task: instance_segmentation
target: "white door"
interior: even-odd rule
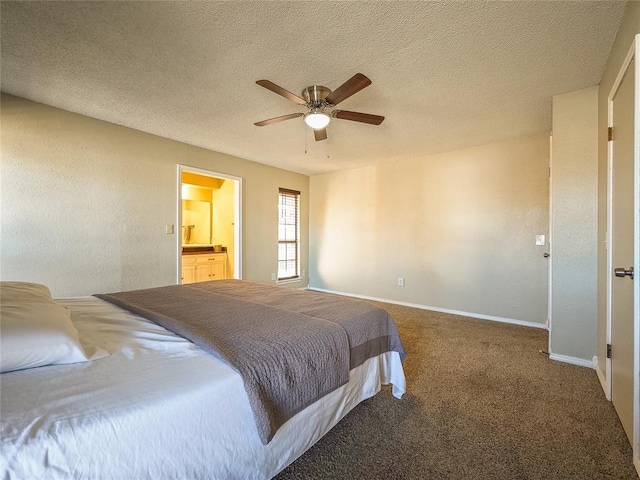
[[[614,271],[609,272],[612,276],[611,285],[611,399],[629,439],[633,444],[634,404],[634,297],[633,292],[634,282],[638,281],[637,274],[632,278],[634,259],[634,96],[635,80],[634,75],[635,59],[630,64],[613,98],[612,111],[613,115],[612,146],[612,208],[611,255]]]

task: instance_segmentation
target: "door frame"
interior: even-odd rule
[[[553,321],[552,315],[553,307],[552,297],[553,291],[552,285],[553,277],[553,271],[552,267],[553,257],[552,251],[553,231],[553,184],[552,180],[553,170],[553,131],[549,138],[549,172],[548,176],[549,196],[549,218],[547,242],[548,264],[547,262],[548,272],[548,291],[547,314],[548,345],[547,350],[550,355],[552,351],[551,344]]]
[[[243,243],[242,234],[242,178],[224,173],[216,172],[186,165],[178,164],[177,173],[177,221],[176,225],[181,227],[177,232],[181,232],[182,220],[182,172],[188,172],[195,173],[199,175],[228,180],[235,182],[234,195],[234,278],[237,279],[242,279],[242,247]],[[177,284],[181,284],[182,270],[182,264],[181,260],[182,252],[182,234],[180,233],[176,237],[176,248]]]
[[[634,240],[633,264],[635,272],[640,272],[640,101],[640,34],[635,36],[634,40],[613,84],[608,96],[607,105],[608,127],[613,127],[613,99],[631,63],[635,57],[634,117]],[[606,343],[611,344],[612,302],[612,272],[614,268],[612,254],[612,231],[613,197],[612,187],[613,179],[613,142],[607,141],[607,217],[606,250],[607,279],[606,284]],[[636,301],[634,305],[633,318],[634,340],[633,393],[634,391],[633,437],[632,444],[634,465],[640,475],[640,302]],[[607,399],[611,400],[612,383],[611,376],[611,358],[606,358],[606,387],[605,392]],[[640,280],[636,279],[633,286],[634,290],[634,298],[640,298]]]

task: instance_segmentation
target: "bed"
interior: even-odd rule
[[[58,299],[55,304],[67,310],[87,360],[8,371],[0,375],[0,412],[1,418],[0,479],[122,479],[126,478],[147,479],[181,478],[266,479],[274,476],[306,451],[360,402],[375,395],[386,384],[392,384],[392,394],[400,399],[406,389],[402,363],[403,352],[394,350],[375,355],[349,370],[347,382],[310,404],[286,421],[266,443],[258,434],[254,412],[249,402],[242,377],[235,368],[190,341],[139,315],[97,297]]]

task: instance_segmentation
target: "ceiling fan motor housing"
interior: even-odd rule
[[[310,86],[303,89],[302,94],[303,98],[313,107],[317,107],[322,106],[325,102],[325,98],[332,92],[329,88],[322,86]]]

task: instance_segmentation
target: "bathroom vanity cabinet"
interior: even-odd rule
[[[218,253],[194,254],[182,255],[182,284],[213,280],[226,279],[226,252]]]

